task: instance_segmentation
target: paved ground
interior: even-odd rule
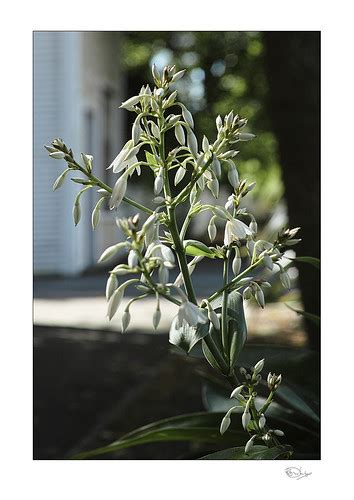
[[[165,301],[161,303],[162,319],[157,334],[152,335],[151,319],[155,304],[154,300],[143,300],[134,305],[131,327],[127,335],[120,335],[120,312],[112,322],[107,321],[104,292],[107,275],[103,273],[73,278],[41,278],[34,281],[34,459],[64,459],[81,450],[89,449],[109,443],[128,431],[152,421],[178,414],[204,410],[201,395],[201,380],[195,374],[202,361],[175,355],[168,344],[167,334],[171,320],[176,312],[175,306]],[[301,348],[305,343],[305,337],[299,317],[280,303],[272,303],[263,310],[251,306],[246,309],[250,342],[283,344]],[[157,459],[192,458],[197,449],[188,443],[166,443],[141,446],[120,452],[108,458],[123,459]],[[201,297],[211,294],[217,285],[219,270],[213,267],[204,267],[199,274],[195,273],[197,294]]]
[[[93,275],[71,278],[46,278],[36,279],[34,283],[34,321],[35,325],[58,327],[72,327],[82,329],[120,331],[121,317],[125,305],[135,290],[131,288],[127,289],[128,298],[124,299],[123,303],[115,317],[110,322],[106,316],[107,306],[104,293],[107,276],[106,272]],[[302,346],[306,342],[300,318],[281,303],[271,303],[263,310],[253,305],[246,303],[246,314],[250,336],[256,335],[269,342],[278,340],[282,343]],[[132,318],[129,330],[141,333],[153,333],[151,320],[155,307],[155,298],[146,298],[134,303],[131,309]],[[196,270],[194,275],[197,295],[202,298],[209,295],[219,286],[219,268],[212,265],[208,267],[204,265],[200,270]],[[156,333],[166,333],[177,310],[176,305],[162,299],[161,304],[162,319]]]

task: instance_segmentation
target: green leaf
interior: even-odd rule
[[[245,438],[245,433],[241,426],[239,418],[233,427],[232,425],[225,434],[221,435],[219,431],[220,423],[224,415],[219,413],[211,413],[201,412],[190,414],[182,415],[161,420],[147,425],[131,432],[125,435],[118,440],[106,446],[97,449],[84,452],[78,454],[73,457],[75,459],[85,459],[117,451],[126,448],[143,444],[157,442],[180,441],[189,441],[218,443],[233,442],[240,444],[244,442]]]
[[[147,151],[145,152],[146,156],[146,160],[150,167],[153,171],[160,168],[160,165],[158,164],[156,159],[154,155]]]
[[[290,260],[307,263],[313,266],[318,269],[320,269],[320,259],[316,258],[317,257],[304,256],[301,256],[293,258]]]
[[[184,322],[181,327],[177,327],[178,318],[175,317],[171,325],[169,335],[169,342],[185,351],[186,353],[190,352],[194,345],[207,335],[209,334],[209,327],[208,323],[199,325],[195,327],[189,325]]]
[[[318,414],[314,410],[305,400],[300,394],[298,389],[294,390],[286,383],[282,383],[278,388],[276,392],[276,399],[280,399],[287,403],[290,407],[309,417],[319,424],[320,420]]]
[[[242,295],[238,291],[233,291],[228,295],[227,310],[227,317],[229,334],[230,344],[230,368],[234,367],[239,355],[242,350],[247,338],[247,328],[244,314],[243,299]]]
[[[298,314],[301,315],[313,323],[317,326],[321,325],[320,324],[320,317],[317,315],[296,309],[287,304],[285,304],[286,306],[287,307]]]
[[[203,256],[211,258],[215,258],[215,255],[213,251],[203,243],[199,241],[195,240],[185,240],[183,244],[184,246],[185,251],[187,255],[196,256]]]
[[[216,452],[205,456],[200,458],[200,460],[271,460],[288,459],[292,456],[293,451],[292,447],[288,445],[279,446],[270,448],[260,445],[254,445],[248,453],[249,454],[245,454],[244,447],[231,448]]]

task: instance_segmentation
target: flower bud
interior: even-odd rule
[[[256,136],[254,134],[250,133],[239,133],[237,137],[240,141],[249,141],[255,138]]]
[[[133,144],[135,147],[138,143],[140,139],[142,131],[140,124],[140,121],[139,116],[134,122],[132,129],[132,138]]]
[[[274,430],[273,429],[273,433],[277,436],[280,436],[281,437],[285,435],[284,432],[278,429]]]
[[[253,372],[256,375],[261,372],[264,366],[265,359],[260,359],[262,360],[258,361],[254,367]]]
[[[242,423],[244,430],[247,430],[248,424],[250,423],[251,419],[251,414],[247,411],[245,411],[242,416]]]
[[[264,294],[260,287],[257,287],[256,291],[255,292],[255,298],[257,302],[261,308],[264,308],[265,304]]]
[[[290,278],[287,272],[283,270],[281,270],[280,275],[280,280],[282,284],[286,289],[290,290],[291,286],[291,283]]]
[[[255,437],[256,439],[256,434],[252,436],[247,442],[245,446],[245,453],[247,454],[250,450],[252,447],[254,443]]]
[[[264,428],[266,421],[266,419],[264,415],[262,414],[259,419],[259,428],[262,429]]]
[[[61,151],[54,151],[56,152],[49,153],[49,156],[54,159],[61,159],[65,158],[65,153]]]
[[[250,287],[249,287],[245,288],[245,289],[243,293],[243,297],[245,300],[249,300],[252,296],[252,291]]]
[[[180,166],[177,171],[175,177],[174,182],[175,186],[182,180],[185,175],[186,171],[186,169],[184,167]]]
[[[241,393],[244,387],[244,385],[242,385],[237,387],[232,391],[232,392],[230,396],[230,398],[237,398]]]
[[[174,83],[183,77],[186,71],[185,69],[183,70],[182,70],[174,74],[174,76],[172,78],[171,83]]]
[[[107,281],[106,288],[106,299],[109,300],[118,286],[118,280],[115,274],[111,272]]]
[[[135,96],[130,98],[122,103],[120,107],[121,108],[126,109],[129,111],[133,111],[135,110],[134,106],[138,103],[139,103],[141,96],[139,95],[140,96]]]
[[[116,289],[112,295],[109,301],[107,314],[109,318],[109,320],[111,320],[117,311],[120,304],[123,298],[124,292],[124,288],[119,287],[121,288]]]
[[[191,129],[188,129],[187,132],[187,145],[193,157],[196,159],[198,154],[198,144],[197,139],[195,135]]]
[[[235,250],[235,256],[232,262],[232,269],[235,276],[236,276],[239,274],[241,267],[242,260],[241,259],[238,247],[236,247]]]
[[[161,312],[159,308],[158,308],[154,311],[153,318],[153,326],[155,330],[156,330],[160,322],[161,316]]]
[[[220,434],[222,435],[226,432],[229,427],[231,423],[231,420],[229,416],[227,414],[223,419],[220,426]]]
[[[124,174],[119,177],[114,186],[111,197],[109,201],[109,207],[112,211],[113,208],[117,208],[121,203],[125,194],[127,187],[127,176]]]
[[[215,238],[217,234],[217,229],[215,223],[215,216],[213,216],[210,220],[208,226],[208,234],[211,242],[214,241]]]
[[[273,261],[271,257],[267,254],[263,256],[263,262],[265,266],[266,267],[270,270],[274,269],[273,268]]]
[[[162,190],[163,186],[163,178],[161,170],[160,171],[155,179],[154,184],[154,192],[155,196],[159,194]]]
[[[185,145],[185,135],[183,127],[180,123],[177,123],[174,130],[175,136],[180,145]]]
[[[239,178],[237,170],[235,166],[232,162],[229,163],[228,174],[228,179],[231,185],[234,189],[238,186],[239,182]]]
[[[137,267],[138,263],[138,257],[135,251],[136,250],[130,250],[130,251],[128,255],[128,265],[130,268],[134,268]]]
[[[130,316],[129,310],[125,310],[121,320],[121,323],[122,333],[125,333],[129,325],[131,318],[131,314]]]
[[[254,220],[252,220],[249,226],[251,231],[255,235],[257,232],[258,227],[257,226],[257,222]]]
[[[187,108],[183,105],[181,105],[182,111],[182,115],[185,122],[192,128],[194,127],[194,121],[192,115]]]

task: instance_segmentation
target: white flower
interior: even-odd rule
[[[285,289],[290,289],[291,287],[291,283],[290,278],[287,272],[283,270],[280,273],[280,280]]]
[[[178,311],[178,320],[181,325],[184,319],[190,326],[196,326],[199,324],[204,324],[208,322],[207,318],[198,306],[192,303],[188,301],[183,302]]]
[[[227,221],[225,226],[224,245],[228,246],[236,239],[243,239],[248,236],[252,236],[253,233],[247,225],[241,221],[233,218],[233,219]]]

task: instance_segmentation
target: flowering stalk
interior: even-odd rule
[[[105,262],[117,256],[122,249],[128,252],[127,263],[120,263],[110,270],[106,288],[109,318],[113,319],[121,304],[127,286],[133,286],[142,294],[128,302],[122,317],[122,332],[126,331],[130,322],[130,304],[151,295],[156,298],[156,307],[151,323],[156,330],[161,318],[160,298],[164,298],[179,307],[170,329],[170,342],[189,352],[197,342],[201,342],[205,358],[232,386],[239,385],[235,370],[236,362],[246,340],[246,327],[243,310],[243,301],[253,297],[261,308],[265,306],[264,289],[271,285],[267,281],[256,279],[250,274],[257,268],[273,270],[274,264],[279,266],[281,282],[288,289],[291,281],[280,262],[286,249],[301,240],[295,238],[299,228],[282,230],[273,243],[257,239],[257,223],[254,216],[241,206],[241,201],[253,188],[256,183],[240,179],[234,159],[240,151],[235,149],[239,143],[254,139],[254,135],[244,131],[247,121],[231,111],[224,118],[216,117],[216,138],[213,143],[205,135],[200,144],[194,133],[194,120],[185,105],[177,100],[177,90],[170,89],[184,74],[184,70],[177,72],[175,67],[166,66],[161,73],[153,65],[152,72],[155,87],[143,86],[138,94],[123,103],[120,107],[136,114],[131,137],[108,167],[118,176],[113,189],[93,174],[93,156],[81,153],[82,165],[75,160],[72,150],[60,139],[54,139],[50,146],[45,146],[51,158],[66,161],[67,167],[54,183],[53,190],[60,188],[68,174],[80,172],[84,177],[71,177],[72,181],[83,186],[76,196],[73,213],[75,224],[79,223],[81,215],[80,198],[89,189],[97,189],[99,199],[92,213],[93,230],[99,225],[101,207],[106,203],[110,209],[118,211],[123,200],[149,216],[141,225],[139,213],[133,217],[117,219],[117,224],[126,237],[126,241],[117,243],[104,251],[98,262]],[[276,445],[280,430],[268,430],[265,416],[280,380],[274,375],[269,378],[270,395],[261,409],[257,409],[255,387],[259,383],[263,360],[255,365],[252,375],[245,373],[245,382],[233,392],[243,409],[242,423],[246,431],[252,434],[246,445],[246,453],[250,450],[255,440],[261,439],[268,445]],[[223,286],[199,304],[195,292],[191,275],[202,258],[223,260]],[[150,208],[126,196],[130,177],[141,174],[141,169],[151,170],[154,208]],[[208,233],[211,243],[217,238],[218,226],[222,226],[224,233],[223,245],[213,244],[209,246],[200,241],[184,239],[191,220],[206,210],[212,214],[208,226]],[[219,182],[224,169],[232,191],[224,206],[217,204],[203,204],[200,199],[203,191],[207,189],[215,199],[219,199]],[[177,224],[177,210],[189,199],[190,206],[181,228]],[[166,151],[166,134],[173,130],[177,146],[171,151]],[[236,407],[227,412],[222,424],[222,432],[226,431]],[[173,284],[169,281],[170,271],[178,264],[179,275]],[[174,183],[177,193],[173,195],[170,183],[170,172],[175,172]],[[135,274],[134,278],[119,285],[120,276]],[[189,180],[180,191],[178,185],[185,178]],[[230,266],[234,276],[230,281]],[[222,295],[221,306],[217,299]]]

